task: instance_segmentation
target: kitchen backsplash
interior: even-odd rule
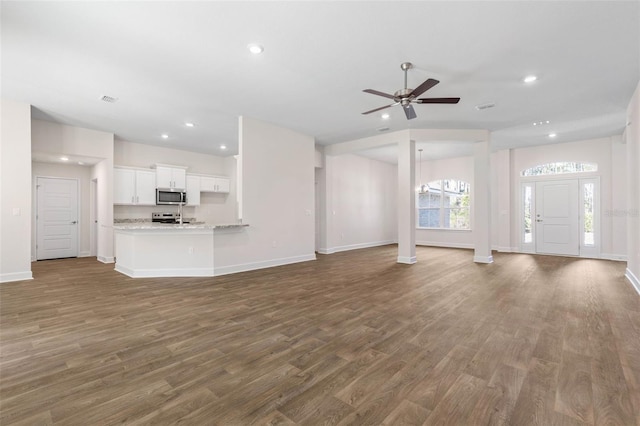
[[[236,223],[235,203],[229,203],[225,204],[217,197],[209,197],[203,192],[202,203],[200,206],[187,206],[183,207],[183,217],[195,218],[199,221],[211,224],[222,223]],[[167,205],[153,206],[142,206],[114,205],[113,210],[114,221],[123,219],[134,220],[151,220],[152,213],[157,212],[161,212],[178,213],[178,206]]]

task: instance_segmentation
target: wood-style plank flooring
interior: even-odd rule
[[[389,246],[320,256],[317,261],[215,278],[130,279],[91,258],[45,261],[32,264],[35,280],[0,284],[0,425],[186,424],[191,425],[315,425],[328,424],[433,425],[640,425],[640,297],[623,277],[625,263],[597,260],[496,253],[494,265],[473,264],[471,251],[420,247],[417,265],[396,265],[397,247]]]

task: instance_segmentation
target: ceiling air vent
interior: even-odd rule
[[[381,128],[377,128],[377,131],[381,132],[388,131],[389,129],[389,127],[379,127]]]
[[[495,103],[484,103],[486,104],[481,104],[476,106],[475,108],[480,111],[481,110],[483,110],[495,107]]]
[[[118,101],[118,98],[112,97],[107,95],[103,95],[100,99],[105,102],[112,103],[114,103]]]

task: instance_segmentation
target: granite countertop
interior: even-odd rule
[[[113,228],[117,230],[157,230],[180,229],[190,229],[195,230],[200,229],[204,230],[209,229],[225,229],[245,227],[250,226],[247,224],[234,223],[222,224],[208,224],[204,222],[192,221],[188,223],[178,224],[169,224],[153,222],[148,220],[124,219],[119,220],[114,220]]]

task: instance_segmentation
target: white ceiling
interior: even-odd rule
[[[621,134],[625,126],[625,109],[640,78],[640,1],[495,1],[265,2],[6,2],[1,3],[2,66],[1,97],[33,104],[34,117],[113,133],[121,139],[218,155],[237,154],[238,115],[251,116],[313,136],[319,144],[333,144],[380,133],[376,129],[387,126],[392,131],[415,128],[491,129],[493,149],[578,140]],[[462,97],[458,105],[415,105],[418,118],[407,122],[400,107],[388,109],[392,118],[382,121],[380,114],[360,115],[364,111],[388,104],[387,99],[362,92],[366,87],[390,93],[404,86],[400,62],[411,61],[416,67],[409,72],[409,88],[431,77],[442,81],[423,96],[428,97]],[[463,150],[463,144],[434,145],[440,151],[424,153],[432,158],[455,155]],[[265,46],[263,55],[250,55],[246,46],[254,41]],[[526,86],[521,79],[530,73],[539,76],[536,82]],[[474,106],[492,101],[496,107],[479,111]],[[100,100],[103,94],[120,99],[114,105]],[[550,125],[532,126],[533,122],[548,120]],[[546,135],[551,132],[559,133],[552,142]],[[186,121],[195,122],[194,129],[183,126]],[[221,152],[220,143],[230,148]]]

